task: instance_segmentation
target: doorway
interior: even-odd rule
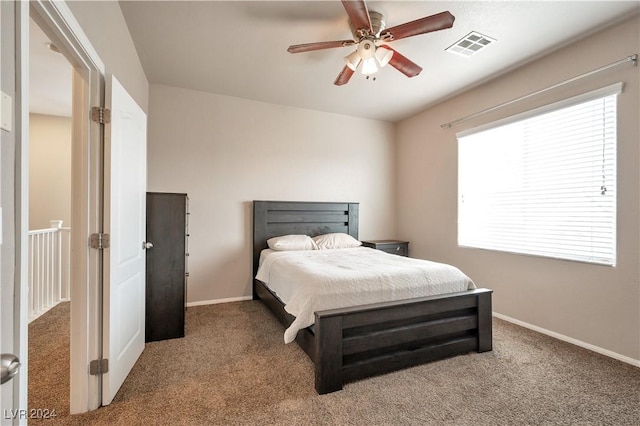
[[[101,126],[90,121],[90,105],[102,105],[104,66],[90,46],[65,3],[48,0],[35,2],[0,2],[2,42],[2,141],[2,219],[2,339],[3,352],[17,355],[23,365],[28,367],[28,254],[29,190],[28,185],[29,153],[29,45],[30,16],[50,39],[56,41],[69,62],[73,64],[73,131],[72,178],[74,182],[71,227],[75,230],[72,242],[74,260],[71,270],[72,282],[79,283],[71,288],[71,303],[79,305],[79,309],[71,308],[79,319],[71,325],[72,344],[71,357],[71,412],[84,412],[100,406],[100,379],[87,374],[88,361],[100,356],[100,305],[99,290],[100,274],[99,255],[91,252],[86,243],[89,233],[99,231],[100,210],[98,186],[101,174],[100,162]],[[25,423],[27,411],[27,396],[28,368],[23,367],[10,382],[2,385],[2,406],[8,415],[11,423]]]
[[[146,114],[113,76],[106,76],[105,67],[66,3],[52,0],[40,0],[36,2],[0,2],[3,13],[5,4],[10,4],[11,20],[2,15],[3,30],[9,28],[16,43],[4,43],[10,39],[3,37],[3,50],[14,51],[16,60],[13,70],[16,84],[11,93],[15,94],[15,130],[10,135],[15,144],[15,153],[4,157],[15,161],[16,173],[3,173],[3,180],[15,193],[15,206],[8,202],[15,224],[5,221],[4,228],[9,229],[10,253],[15,253],[15,272],[12,277],[16,303],[8,309],[13,321],[13,328],[3,327],[2,342],[13,342],[21,361],[28,366],[27,335],[28,287],[28,252],[29,192],[28,183],[29,161],[28,61],[29,20],[30,16],[56,46],[73,67],[72,148],[71,244],[73,255],[71,270],[71,309],[75,318],[71,321],[70,378],[70,413],[80,413],[109,404],[144,347],[144,232],[146,176]],[[16,416],[27,412],[27,368],[12,382],[11,394],[3,392],[2,399]]]
[[[36,2],[16,2],[17,42],[19,61],[15,69],[22,81],[18,89],[16,117],[21,117],[16,137],[21,141],[21,155],[19,159],[20,178],[16,182],[17,197],[21,206],[16,215],[21,224],[21,231],[16,249],[20,257],[19,289],[28,288],[29,268],[28,264],[29,252],[28,236],[29,210],[29,188],[23,182],[28,182],[29,166],[28,150],[29,132],[29,112],[27,72],[30,68],[28,59],[30,31],[31,24],[35,23],[55,46],[71,70],[71,164],[70,227],[72,231],[70,244],[73,257],[70,262],[70,310],[73,314],[73,319],[70,323],[69,386],[69,403],[65,412],[78,413],[98,408],[101,402],[100,377],[87,374],[90,361],[101,357],[101,254],[89,247],[87,243],[90,234],[100,232],[102,207],[101,189],[102,183],[102,126],[98,123],[91,121],[91,106],[103,104],[104,66],[91,46],[65,3],[44,0]],[[24,290],[25,296],[21,296],[20,313],[26,324],[29,301]],[[20,333],[20,340],[25,349],[20,354],[29,367],[26,344],[28,338],[26,330]],[[21,408],[26,409],[27,382],[19,388]]]
[[[72,317],[70,308],[71,234],[71,204],[72,89],[73,68],[57,47],[31,18],[29,28],[29,177],[28,289],[28,373],[28,410],[44,410],[57,416],[68,415],[70,406],[70,323]]]

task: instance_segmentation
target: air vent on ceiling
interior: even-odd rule
[[[486,47],[490,44],[494,43],[497,40],[474,31],[468,34],[464,37],[445,49],[446,51],[466,57],[470,57]]]

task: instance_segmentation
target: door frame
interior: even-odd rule
[[[29,2],[16,2],[17,79],[16,98],[17,141],[16,156],[16,265],[16,291],[20,292],[20,351],[27,362],[27,291],[28,285],[27,254],[29,143],[28,121],[29,33],[29,18],[33,19],[56,44],[73,67],[72,170],[71,247],[73,255],[71,262],[71,343],[70,410],[72,414],[97,409],[101,404],[101,376],[92,376],[88,373],[90,360],[102,358],[102,255],[99,250],[89,249],[89,236],[102,230],[102,166],[103,150],[101,125],[92,121],[90,115],[91,107],[103,105],[105,66],[66,3],[52,0],[37,0]],[[20,408],[26,409],[27,381],[28,373],[25,368],[25,374],[21,374],[19,393]]]

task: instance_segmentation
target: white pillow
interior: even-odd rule
[[[351,236],[347,234],[343,233],[331,233],[317,236],[313,238],[316,244],[318,249],[329,249],[352,248],[358,247],[362,245],[362,243]]]
[[[270,249],[281,251],[313,250],[317,249],[316,244],[312,238],[306,235],[286,235],[271,238],[267,242]]]

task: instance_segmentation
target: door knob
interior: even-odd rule
[[[153,244],[150,242],[143,242],[142,245],[143,250],[148,249],[149,249],[153,248]]]
[[[19,359],[15,355],[6,353],[1,353],[1,375],[0,384],[3,384],[12,379],[18,372],[21,366]]]

